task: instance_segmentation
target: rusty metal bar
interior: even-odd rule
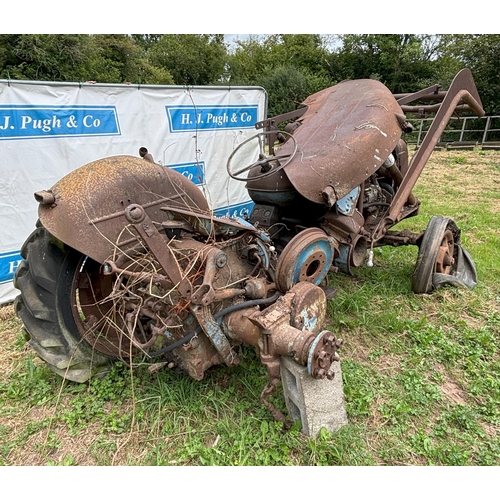
[[[264,129],[269,130],[275,128],[277,124],[287,120],[296,119],[303,115],[307,110],[309,106],[305,106],[298,109],[284,114],[275,116],[256,123],[255,126],[256,129]]]
[[[428,100],[435,99],[442,99],[445,97],[445,93],[438,93],[440,86],[439,84],[435,84],[435,85],[414,93],[408,94],[395,94],[394,96],[397,100],[399,105],[402,106],[411,102],[424,99]]]
[[[267,143],[269,150],[270,155],[274,155],[274,144],[278,137],[279,132],[278,125],[279,123],[290,120],[295,120],[304,114],[308,110],[308,105],[290,112],[272,117],[256,123],[255,126],[256,130],[263,129],[269,132],[267,138]]]
[[[412,114],[424,115],[427,113],[434,113],[438,112],[442,105],[442,103],[436,103],[438,104],[424,105],[420,105],[410,106],[406,105],[400,106],[405,114],[411,113]],[[467,105],[459,105],[455,107],[454,112],[461,113],[474,111],[471,107]]]

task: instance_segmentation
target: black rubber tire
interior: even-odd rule
[[[412,277],[412,289],[416,294],[430,293],[434,290],[433,279],[433,275],[438,271],[436,267],[440,247],[447,237],[451,234],[453,239],[453,251],[454,262],[450,267],[446,274],[452,274],[456,271],[457,253],[457,246],[460,242],[460,231],[452,219],[441,216],[433,216],[430,220],[419,247],[419,251],[416,265],[414,273]]]
[[[47,364],[50,369],[66,379],[81,383],[93,376],[108,370],[113,359],[95,351],[81,336],[72,314],[71,294],[72,284],[82,259],[82,254],[65,246],[57,240],[43,227],[39,226],[28,238],[21,249],[21,255],[25,260],[21,262],[14,279],[14,285],[22,293],[15,299],[15,310],[23,323],[30,345]]]

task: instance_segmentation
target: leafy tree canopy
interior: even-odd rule
[[[450,80],[457,71],[465,67],[471,69],[485,111],[489,114],[500,114],[500,34],[482,34],[462,35],[442,35],[439,47],[441,68],[447,71],[447,75]]]
[[[435,73],[434,51],[428,49],[431,45],[429,35],[394,34],[386,35],[370,34],[366,35],[340,35],[342,46],[331,55],[330,61],[332,76],[338,80],[365,78],[373,78],[381,81],[394,93],[414,91],[436,82],[431,81]]]
[[[150,46],[147,57],[153,66],[164,68],[172,75],[174,83],[178,85],[208,85],[220,83],[222,78],[226,62],[227,49],[222,35],[172,34],[173,35],[163,35]]]
[[[93,34],[0,34],[0,79],[56,81],[93,81],[109,83],[124,83],[194,85],[262,85],[269,93],[269,112],[278,114],[292,109],[309,94],[345,79],[374,78],[380,80],[394,93],[415,91],[438,82],[446,89],[457,71],[466,66],[472,70],[486,112],[500,114],[500,68],[500,35],[347,34],[343,35],[291,34],[252,35],[229,49],[222,34]]]

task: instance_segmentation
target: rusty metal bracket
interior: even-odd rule
[[[411,102],[425,98],[439,99],[440,94],[439,96],[438,92],[441,87],[438,83],[429,87],[414,93],[394,95],[397,100],[399,105],[402,106]],[[441,94],[441,98],[443,97]]]
[[[299,118],[301,116],[307,111],[308,107],[309,106],[305,106],[296,110],[279,115],[256,123],[255,126],[256,129],[263,129],[270,130],[274,129],[277,130],[277,124],[286,121]]]
[[[224,267],[227,262],[227,256],[223,251],[217,248],[210,248],[205,257],[205,269],[203,282],[192,295],[191,300],[195,304],[207,306],[215,300],[216,293],[213,287],[213,281],[219,269]]]
[[[237,355],[232,348],[227,338],[222,331],[219,325],[212,314],[209,308],[205,306],[201,306],[190,305],[190,309],[197,320],[200,326],[224,361],[227,366],[233,366],[238,365],[240,361]]]
[[[178,291],[184,297],[190,297],[192,290],[192,286],[188,279],[182,277],[182,273],[177,260],[163,238],[160,234],[142,206],[135,204],[131,204],[125,210],[125,216],[128,222],[133,224],[145,244],[153,254],[158,261],[160,265],[174,285],[178,284]]]
[[[296,110],[273,117],[267,119],[256,123],[255,126],[256,130],[265,129],[269,134],[267,140],[269,148],[270,155],[274,155],[274,144],[278,137],[279,132],[278,125],[279,123],[290,120],[295,120],[303,115],[307,110],[309,106],[305,106]]]

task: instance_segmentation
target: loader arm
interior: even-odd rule
[[[373,240],[377,241],[383,237],[387,229],[399,222],[402,210],[405,204],[446,126],[459,103],[464,102],[480,117],[485,114],[470,69],[463,69],[457,74],[449,88],[420,147],[413,157],[400,186],[393,199],[386,215],[375,230]]]

